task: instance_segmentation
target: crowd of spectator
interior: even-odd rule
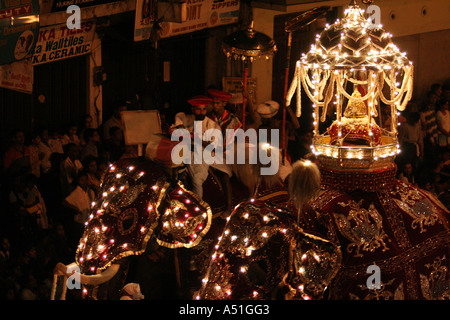
[[[35,132],[26,132],[20,129],[14,131],[11,136],[11,143],[2,156],[1,194],[0,253],[0,300],[49,300],[53,278],[53,269],[58,262],[69,263],[74,261],[77,245],[82,233],[91,203],[98,194],[102,175],[109,163],[116,161],[126,153],[134,152],[134,148],[125,146],[119,110],[126,108],[126,103],[118,103],[114,109],[115,113],[98,128],[94,128],[92,116],[88,115],[83,116],[78,123],[71,123],[63,131],[43,128]]]
[[[436,83],[432,85],[424,102],[420,105],[412,106],[404,111],[399,118],[401,122],[398,131],[398,136],[401,152],[396,159],[398,167],[398,178],[404,181],[415,185],[434,194],[448,208],[450,208],[449,190],[450,162],[450,113],[449,109],[450,93],[450,86]]]

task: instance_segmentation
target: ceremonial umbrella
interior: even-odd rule
[[[249,27],[245,30],[241,30],[233,33],[227,36],[223,39],[222,48],[228,59],[229,58],[233,58],[236,60],[240,59],[244,65],[244,72],[243,91],[247,90],[248,72],[248,62],[253,62],[255,58],[271,59],[277,50],[275,41],[265,34],[254,30],[252,21]],[[243,107],[242,126],[245,131],[245,110],[246,100],[244,96],[243,101]]]

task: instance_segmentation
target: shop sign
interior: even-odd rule
[[[72,5],[76,5],[81,8],[100,5],[115,2],[117,2],[117,0],[53,0],[53,3],[51,11],[52,12],[66,11],[67,8]]]
[[[7,64],[25,59],[31,57],[36,40],[39,27],[39,5],[38,0],[0,0],[0,65]]]
[[[187,0],[186,7],[186,21],[181,23],[162,21],[160,25],[161,28],[160,33],[161,38],[165,38],[193,32],[200,30],[238,22],[240,4],[240,0]],[[154,19],[148,6],[152,6],[152,1],[146,0],[136,0],[135,32],[134,39],[136,41],[149,40]]]
[[[0,66],[0,87],[13,90],[25,93],[32,93],[33,89],[33,67],[30,59],[27,59],[15,62],[14,62]]]
[[[95,31],[95,26],[93,21],[87,21],[85,22],[81,22],[81,29],[69,29],[66,24],[45,27],[40,29],[32,61],[33,65],[37,65],[69,58],[91,53],[92,47],[92,43]]]

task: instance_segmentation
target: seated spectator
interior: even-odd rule
[[[430,88],[430,92],[436,95],[438,99],[441,99],[442,93],[442,85],[438,83],[433,83]]]
[[[71,241],[72,245],[76,245],[82,234],[85,226],[84,223],[88,220],[89,212],[91,207],[91,203],[95,200],[95,194],[93,190],[89,186],[89,182],[87,172],[82,169],[78,174],[75,180],[76,182],[76,187],[63,201],[63,206],[71,210],[73,214],[73,220],[71,224]]]
[[[87,156],[82,163],[87,173],[88,179],[88,184],[91,189],[95,192],[95,194],[96,198],[99,194],[101,181],[101,175],[99,174],[97,158],[92,156]]]
[[[10,203],[18,215],[19,228],[28,236],[35,237],[40,230],[48,228],[47,210],[44,199],[42,197],[36,185],[37,179],[33,174],[28,174],[24,176],[17,176],[13,188],[11,189],[9,199]]]
[[[92,116],[88,114],[82,116],[80,121],[78,129],[79,129],[78,134],[78,136],[80,140],[80,146],[84,146],[86,143],[86,141],[84,139],[84,131],[89,128],[95,128],[94,125]]]
[[[401,166],[408,162],[409,162],[413,165],[413,169],[416,170],[419,166],[423,157],[423,138],[421,128],[419,123],[420,115],[416,112],[412,112],[407,114],[407,121],[399,127],[398,132],[398,138],[401,148],[401,153],[398,158]]]
[[[58,130],[53,130],[49,132],[49,135],[48,144],[52,151],[52,153],[55,153],[64,154],[63,144],[62,142],[62,138]]]
[[[438,127],[436,117],[435,105],[437,100],[437,97],[433,92],[429,92],[427,101],[424,105],[420,113],[420,122],[424,139],[424,156],[426,156],[428,161],[429,162],[437,156],[437,149]]]
[[[30,150],[25,144],[25,139],[24,132],[19,129],[14,131],[11,137],[12,144],[8,150],[4,154],[3,161],[4,173],[9,176],[11,176],[16,173],[20,173],[31,172],[30,154]]]
[[[32,132],[34,133],[31,133],[26,144],[28,147],[30,151],[30,159],[31,173],[33,174],[39,179],[41,175],[41,158],[44,156],[40,155],[39,146],[40,142],[41,144],[41,139],[39,134],[36,132]]]
[[[437,108],[436,117],[438,128],[438,145],[441,152],[446,149],[450,147],[450,113],[448,104],[448,100],[442,100],[438,102]]]
[[[52,155],[52,151],[48,143],[49,138],[48,131],[47,129],[42,129],[39,134],[40,138],[40,142],[38,145],[39,154],[40,160],[40,170],[42,175],[44,175],[48,174],[51,169],[52,165],[50,160]]]
[[[410,184],[417,185],[416,182],[413,170],[413,165],[410,163],[408,162],[404,164],[402,169],[398,176],[398,179],[402,181]]]
[[[124,139],[123,132],[119,127],[112,127],[109,132],[109,134],[110,138],[104,142],[104,149],[105,153],[109,156],[109,160],[110,162],[114,162],[120,159],[124,154],[126,150],[125,145]]]
[[[94,156],[92,157],[98,158],[99,156],[99,152],[100,136],[98,133],[97,129],[89,128],[87,128],[84,132],[84,134],[83,138],[86,144],[82,147],[80,155],[81,162],[82,161],[89,156]]]
[[[122,100],[120,100],[115,102],[112,109],[113,113],[111,117],[104,122],[102,126],[103,130],[102,133],[102,137],[104,141],[110,139],[110,129],[113,127],[119,127],[122,131],[123,133],[123,126],[121,118],[121,112],[126,111],[127,111],[130,102]]]
[[[62,194],[63,196],[67,196],[69,194],[75,189],[76,185],[75,185],[78,174],[83,168],[82,164],[79,158],[79,147],[72,143],[66,144],[67,154],[65,160],[61,162],[60,167],[60,179]]]
[[[61,142],[63,146],[70,143],[73,143],[78,146],[80,145],[80,140],[77,134],[78,132],[78,127],[76,124],[72,123],[68,126],[66,133],[62,136],[61,141]]]

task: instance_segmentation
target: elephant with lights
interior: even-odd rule
[[[242,176],[249,177],[244,181],[256,181],[252,198],[239,204],[227,220],[224,230],[217,240],[200,288],[194,295],[193,299],[204,300],[299,300],[322,299],[326,296],[328,287],[340,269],[342,259],[340,247],[322,236],[303,230],[298,223],[298,209],[315,195],[320,186],[320,176],[317,166],[309,161],[302,160],[295,163],[286,183],[278,175],[265,177],[258,175],[257,171],[250,168],[241,170]]]
[[[127,273],[125,261],[127,256],[143,254],[151,238],[155,239],[158,245],[169,248],[191,248],[197,245],[209,230],[211,226],[213,216],[211,207],[192,192],[186,189],[179,180],[170,176],[165,168],[147,159],[137,158],[133,159],[123,159],[110,166],[102,181],[100,195],[92,205],[92,209],[76,252],[75,262],[67,266],[59,262],[55,269],[55,278],[62,274],[65,278],[74,277],[73,268],[79,271],[76,275],[83,286],[83,299],[103,299],[97,295],[99,286],[108,282],[115,278],[119,283],[123,283]]]

